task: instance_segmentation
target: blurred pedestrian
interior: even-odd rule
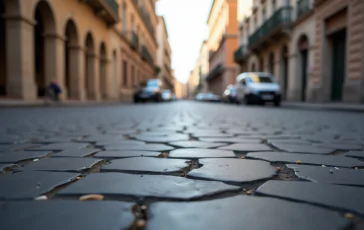
[[[59,95],[61,94],[62,90],[58,83],[57,82],[53,80],[54,81],[51,81],[47,88],[47,98],[51,99],[51,101],[59,102]]]

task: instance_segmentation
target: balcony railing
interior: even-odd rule
[[[206,81],[210,81],[214,79],[223,73],[223,68],[222,64],[218,64],[206,77]]]
[[[119,7],[115,0],[80,0],[80,2],[83,2],[89,5],[95,12],[98,15],[109,25],[113,25],[119,21],[118,13]]]
[[[147,61],[149,63],[154,66],[154,60],[148,49],[143,45],[141,51],[141,55],[143,60]]]
[[[245,55],[247,54],[248,50],[246,46],[244,45],[242,45],[235,51],[234,56],[234,61],[237,63],[241,62],[243,60]]]
[[[131,33],[131,39],[130,43],[131,47],[135,50],[138,50],[139,44],[139,38],[137,34],[133,31]]]
[[[258,30],[249,37],[249,47],[250,47],[262,40],[264,38],[277,28],[281,26],[288,25],[291,23],[291,7],[282,7],[275,12]]]
[[[297,3],[297,18],[299,18],[304,15],[312,9],[310,2],[310,0],[298,0]]]

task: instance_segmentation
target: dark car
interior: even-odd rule
[[[228,85],[224,92],[223,97],[224,102],[233,103],[238,103],[237,98],[236,88],[232,85]]]
[[[149,79],[145,84],[141,86],[141,88],[137,90],[134,94],[134,101],[135,103],[142,102],[150,101],[159,102],[162,100],[161,94],[162,90],[162,84],[160,80],[158,79]]]

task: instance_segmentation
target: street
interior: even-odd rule
[[[307,229],[364,229],[364,113],[297,109],[270,106],[248,106],[219,103],[206,103],[191,101],[178,101],[165,103],[128,104],[14,108],[0,108],[0,230],[21,229],[41,230],[120,229],[177,230],[184,229],[274,229],[280,230]]]

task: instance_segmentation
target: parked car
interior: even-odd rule
[[[162,99],[162,92],[161,94],[162,88],[162,84],[160,80],[158,79],[150,79],[137,90],[134,94],[134,101],[135,103],[149,101],[160,102]]]
[[[195,100],[200,101],[206,101],[215,102],[219,102],[221,101],[221,97],[217,95],[212,93],[213,92],[209,92],[207,93],[200,93],[196,95]]]
[[[176,95],[176,94],[173,93],[172,96],[172,101],[177,101],[178,99]]]
[[[273,102],[275,106],[280,106],[281,101],[281,97],[280,86],[274,78],[274,76],[269,73],[263,72],[247,72],[238,75],[236,79],[236,83],[235,87],[236,87],[237,98],[238,102],[243,102],[246,104],[263,104],[267,102]]]
[[[161,96],[163,101],[172,101],[172,94],[170,90],[166,89],[164,89],[163,91],[162,89],[162,93]]]
[[[228,85],[223,94],[223,100],[224,102],[233,103],[237,103],[237,98],[236,89],[234,85]]]

